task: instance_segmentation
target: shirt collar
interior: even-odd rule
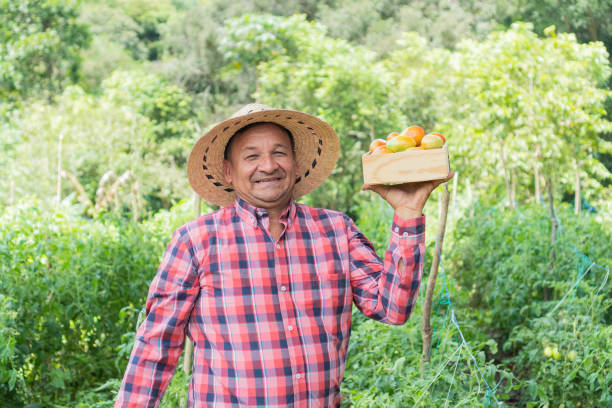
[[[237,215],[244,221],[254,226],[262,219],[268,217],[268,211],[262,208],[256,207],[239,197],[237,197],[234,203],[234,205]],[[280,222],[288,226],[290,226],[294,219],[296,214],[296,205],[295,200],[291,197],[289,204],[281,214]]]

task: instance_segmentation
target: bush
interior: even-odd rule
[[[97,221],[89,221],[73,215],[67,210],[44,212],[30,202],[7,208],[0,218],[0,377],[0,398],[8,407],[35,403],[44,406],[71,402],[83,390],[98,388],[112,378],[121,378],[128,358],[117,353],[126,332],[133,332],[139,310],[144,304],[148,288],[173,229],[188,219],[191,205],[182,205],[172,213],[164,212],[140,225],[111,217]]]
[[[610,359],[611,287],[605,284],[606,268],[612,267],[611,227],[601,224],[591,215],[574,216],[566,206],[557,209],[561,224],[555,244],[551,246],[551,223],[546,209],[536,205],[511,212],[493,209],[475,208],[474,217],[461,219],[453,232],[448,258],[459,289],[465,294],[459,298],[462,310],[471,311],[472,319],[502,346],[493,356],[499,363],[507,364],[523,383],[518,394],[514,396],[522,406],[556,406],[563,403],[567,406],[605,406],[611,402],[609,387],[611,375],[608,368]],[[589,268],[593,260],[603,266]],[[555,254],[551,263],[551,248]]]

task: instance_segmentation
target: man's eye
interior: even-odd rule
[[[279,156],[286,156],[286,153],[282,151],[277,151],[273,153],[274,155]]]
[[[248,155],[246,158],[246,160],[251,161],[257,159],[258,156],[254,154],[252,155]]]

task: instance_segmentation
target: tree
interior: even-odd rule
[[[538,38],[529,24],[514,24],[509,31],[493,33],[483,42],[467,41],[459,45],[451,60],[447,86],[438,90],[440,98],[454,101],[465,100],[466,104],[459,107],[454,104],[442,104],[438,115],[440,127],[449,134],[459,150],[455,160],[462,167],[481,170],[472,174],[475,180],[502,174],[510,207],[515,200],[512,185],[529,184],[540,166],[548,177],[559,181],[563,189],[574,190],[577,158],[581,177],[590,184],[596,184],[612,175],[596,159],[595,152],[610,151],[610,143],[598,137],[598,133],[610,129],[610,123],[605,120],[604,101],[609,92],[603,87],[611,73],[606,51],[601,43],[578,44],[574,35],[556,35],[550,30],[548,38]],[[463,161],[461,152],[470,151],[469,161]]]
[[[60,92],[65,86],[78,81],[80,62],[80,50],[90,42],[90,35],[85,25],[77,23],[78,9],[78,2],[70,0],[25,0],[21,1],[1,0],[0,5],[0,77],[0,97],[12,99],[32,95],[38,92]]]
[[[111,208],[140,212],[168,207],[188,194],[189,190],[184,171],[186,156],[193,141],[193,125],[191,121],[190,98],[174,85],[169,85],[157,75],[137,72],[117,72],[102,84],[102,94],[98,97],[89,95],[77,86],[69,87],[51,103],[44,101],[34,101],[13,117],[2,132],[11,137],[5,160],[0,165],[1,176],[0,201],[10,203],[11,181],[13,197],[35,196],[44,199],[55,197],[59,184],[59,197],[78,202],[85,206],[82,211],[91,214]]]
[[[361,155],[373,137],[386,135],[400,124],[398,110],[387,102],[392,84],[384,66],[376,61],[376,55],[362,47],[355,47],[342,40],[328,38],[322,26],[307,21],[304,16],[294,16],[287,18],[268,16],[249,16],[241,19],[229,21],[228,34],[222,43],[228,63],[238,69],[252,69],[255,64],[258,86],[255,96],[258,101],[274,106],[301,110],[320,117],[329,122],[339,135],[341,146],[341,153],[335,170],[323,188],[309,194],[310,203],[352,213],[356,207],[355,195],[362,185]]]

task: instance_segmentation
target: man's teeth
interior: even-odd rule
[[[282,179],[280,178],[274,178],[270,179],[259,180],[255,183],[271,182],[275,181],[279,181]]]

